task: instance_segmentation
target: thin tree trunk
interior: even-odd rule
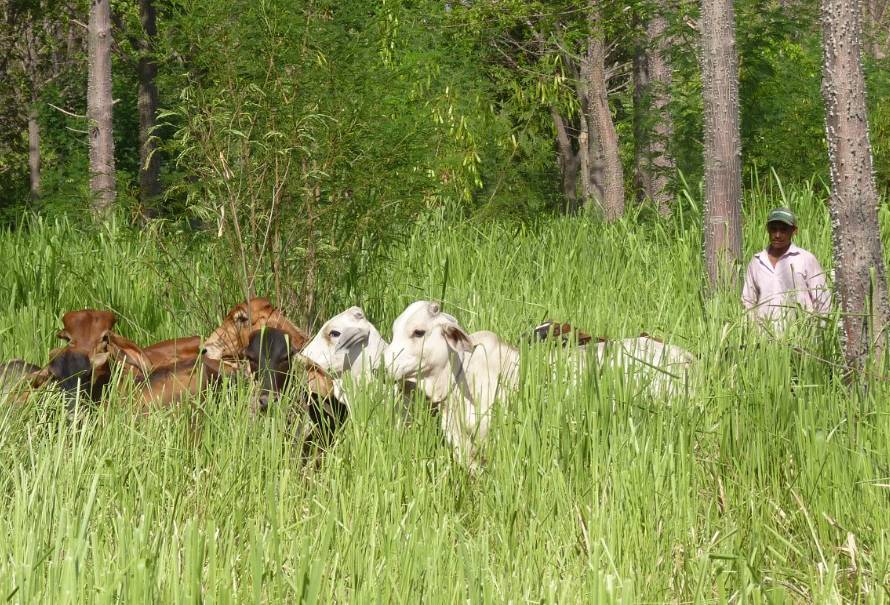
[[[577,191],[580,162],[579,154],[575,152],[563,118],[555,108],[551,108],[551,114],[556,132],[557,147],[559,154],[558,158],[561,175],[563,192],[566,202],[566,213],[574,213],[579,209]]]
[[[667,146],[673,135],[673,125],[669,107],[672,78],[668,54],[667,20],[663,13],[652,15],[646,26],[645,43],[634,56],[634,70],[635,134],[637,143],[635,153],[637,168],[636,180],[640,195],[653,201],[663,216],[670,216],[673,197],[669,188],[671,176],[675,170],[675,162]]]
[[[588,41],[587,55],[583,63],[581,77],[586,80],[588,106],[587,111],[589,141],[592,146],[590,173],[598,169],[602,170],[602,191],[596,200],[606,221],[611,221],[621,217],[624,213],[625,206],[623,172],[619,153],[618,138],[608,102],[608,90],[605,72],[605,46],[598,23],[599,17],[598,2],[595,0],[591,5],[590,19],[592,31]]]
[[[158,104],[158,92],[155,82],[157,74],[157,64],[151,56],[153,49],[153,42],[157,32],[156,25],[156,12],[153,0],[139,0],[139,6],[143,35],[140,39],[140,56],[138,64],[139,89],[138,97],[140,157],[140,198],[143,210],[147,217],[153,214],[152,205],[161,194],[160,175],[160,159],[156,151],[156,142],[151,138],[152,130],[155,126]]]
[[[89,73],[87,97],[87,115],[90,122],[90,166],[91,176],[90,185],[93,196],[93,210],[98,215],[107,214],[111,209],[116,196],[114,148],[112,120],[111,33],[109,0],[91,0],[88,31],[89,43]]]
[[[40,133],[38,119],[38,114],[37,97],[36,92],[32,92],[32,99],[29,110],[28,119],[29,155],[30,189],[30,195],[32,200],[36,200],[40,198],[41,182],[41,165],[40,142]]]
[[[649,167],[649,138],[647,133],[651,122],[649,102],[650,78],[647,51],[647,39],[642,35],[635,45],[632,61],[633,75],[633,98],[634,162],[635,166],[634,177],[634,185],[637,202],[641,203],[646,199],[651,197],[652,185],[652,173]]]
[[[885,0],[865,0],[862,4],[862,29],[864,46],[876,61],[884,60],[887,55],[887,46],[890,26],[886,23],[889,1]]]
[[[823,57],[823,78],[822,91],[826,109],[826,125],[832,186],[830,199],[836,284],[841,306],[844,353],[849,367],[860,368],[871,347],[879,354],[885,349],[884,331],[890,319],[890,303],[877,214],[878,199],[875,183],[867,117],[864,78],[861,62],[861,28],[858,2],[847,0],[822,0]]]
[[[734,12],[732,0],[702,0],[701,32],[702,36],[702,80],[703,84],[705,197],[704,220],[704,257],[709,287],[713,291],[720,285],[735,286],[738,281],[738,264],[741,254],[741,180],[738,81],[738,62],[735,44]]]

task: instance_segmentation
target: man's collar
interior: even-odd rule
[[[792,243],[791,243],[788,249],[779,258],[784,258],[787,256],[799,254],[802,251],[799,247]],[[769,257],[769,247],[768,246],[754,256],[760,258],[762,254],[764,259]]]

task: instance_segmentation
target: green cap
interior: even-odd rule
[[[770,211],[766,222],[768,224],[772,222],[781,222],[793,227],[796,227],[796,218],[793,212],[788,208],[780,207],[782,208],[776,208]]]

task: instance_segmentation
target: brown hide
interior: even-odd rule
[[[197,336],[182,337],[166,340],[141,348],[117,335],[112,334],[111,345],[115,358],[125,363],[135,376],[146,376],[158,369],[197,359],[201,353],[201,338]]]
[[[67,348],[74,351],[81,352],[91,357],[98,352],[105,351],[108,343],[108,337],[116,323],[116,316],[111,311],[103,311],[87,309],[64,313],[62,320],[64,328],[58,334],[59,338],[68,341]]]
[[[248,346],[250,337],[254,331],[267,326],[276,328],[288,334],[292,344],[297,350],[301,350],[309,340],[309,335],[297,327],[289,320],[265,298],[252,298],[249,302],[236,305],[227,315],[220,326],[208,337],[204,344],[206,354],[213,359],[223,359],[240,358],[244,349]]]
[[[161,368],[152,372],[145,378],[137,379],[137,400],[142,411],[146,412],[152,409],[171,407],[183,401],[188,398],[198,396],[209,387],[217,383],[220,376],[220,370],[219,363],[203,355],[189,360],[182,360],[174,365]]]

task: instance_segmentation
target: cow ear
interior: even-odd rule
[[[151,372],[151,364],[138,345],[110,331],[107,335],[109,341],[108,346],[108,352],[114,360],[136,367],[146,376]]]
[[[435,316],[439,314],[441,310],[439,303],[435,302],[430,302],[428,305],[428,311],[430,315]]]
[[[95,354],[90,358],[90,362],[93,369],[100,367],[107,363],[110,353],[106,351],[104,352],[100,352]]]
[[[363,310],[357,306],[352,306],[348,311],[349,313],[354,319],[359,320],[366,319]]]
[[[220,374],[220,367],[221,361],[219,360],[210,358],[203,354],[201,358],[204,367],[208,370],[214,375]]]
[[[468,335],[458,325],[448,325],[443,328],[443,334],[450,347],[456,351],[470,352],[473,348]]]
[[[369,340],[370,334],[369,330],[365,328],[355,327],[347,327],[342,330],[336,344],[335,352],[345,351],[357,344],[363,344],[367,346]]]

